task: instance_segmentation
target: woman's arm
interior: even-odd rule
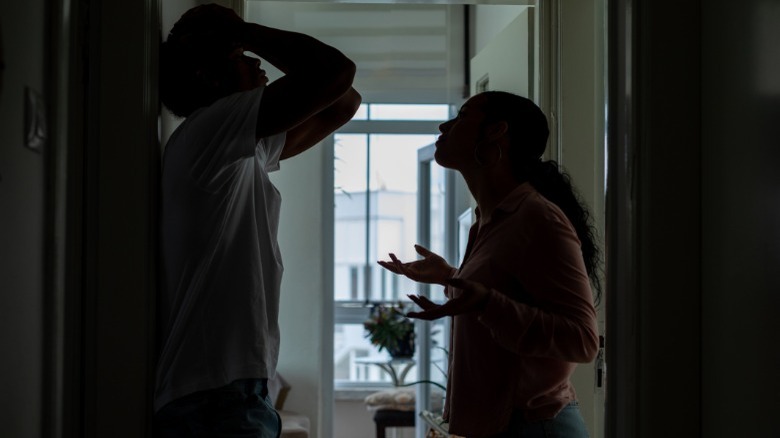
[[[598,352],[598,336],[597,319],[589,280],[582,257],[579,241],[574,230],[563,220],[550,219],[534,229],[532,240],[515,259],[506,261],[506,267],[532,299],[533,304],[522,303],[492,289],[479,315],[480,322],[488,328],[496,341],[508,349],[526,356],[553,357],[573,362],[587,363],[593,360]]]

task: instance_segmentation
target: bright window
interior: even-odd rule
[[[334,135],[334,282],[335,316],[334,339],[334,373],[337,387],[389,384],[390,378],[377,366],[355,363],[357,358],[382,354],[366,340],[362,322],[367,318],[370,305],[382,302],[409,301],[405,294],[417,292],[416,283],[388,272],[375,262],[387,258],[390,251],[404,261],[418,258],[412,246],[417,240],[418,150],[434,143],[438,135],[438,124],[446,120],[449,114],[449,105],[364,104],[352,122]],[[412,369],[408,376],[416,375]]]

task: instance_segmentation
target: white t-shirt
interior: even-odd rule
[[[194,392],[224,386],[237,379],[273,377],[279,349],[278,313],[280,286],[283,269],[277,238],[281,196],[269,179],[268,172],[279,170],[279,160],[285,141],[285,132],[257,141],[255,137],[258,110],[264,87],[253,90],[233,94],[193,113],[175,131],[166,145],[163,162],[161,212],[162,282],[158,307],[160,338],[160,352],[157,370],[154,409],[158,410],[170,401]]]

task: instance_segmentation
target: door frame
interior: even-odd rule
[[[156,226],[159,159],[157,77],[157,55],[160,38],[160,0],[116,4],[89,0],[77,2],[51,1],[49,52],[50,56],[51,114],[54,148],[48,164],[49,193],[47,197],[47,294],[45,302],[44,436],[51,437],[136,437],[149,435],[154,362],[154,299],[156,291]]]

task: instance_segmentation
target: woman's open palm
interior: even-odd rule
[[[378,261],[378,264],[394,273],[405,276],[417,282],[430,283],[445,285],[447,280],[454,274],[455,268],[449,265],[444,258],[419,245],[414,245],[415,249],[423,258],[423,259],[405,263],[400,261],[393,253],[389,253],[390,261]]]

